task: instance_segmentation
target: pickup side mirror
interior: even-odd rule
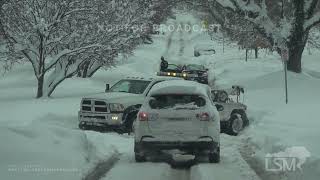
[[[215,105],[218,111],[223,111],[224,109],[224,107],[222,105],[218,104]]]
[[[110,89],[110,84],[106,84],[105,92],[108,92]]]

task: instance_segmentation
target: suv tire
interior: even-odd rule
[[[217,150],[214,152],[210,152],[208,155],[209,163],[219,163],[220,161],[220,147],[217,147]]]
[[[141,155],[141,147],[139,143],[135,142],[134,145],[135,160],[137,162],[146,162],[146,158],[145,155]]]

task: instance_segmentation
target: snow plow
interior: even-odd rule
[[[245,127],[249,125],[249,121],[246,113],[247,107],[243,102],[244,100],[244,88],[241,86],[235,85],[231,87],[233,88],[227,89],[213,89],[211,92],[212,98],[215,103],[223,109],[222,111],[219,111],[221,120],[220,124],[221,126],[221,132],[231,135],[237,136]],[[241,99],[242,97],[242,103],[241,101],[240,103]]]

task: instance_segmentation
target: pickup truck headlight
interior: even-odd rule
[[[110,105],[109,103],[109,108],[111,112],[123,112],[124,110],[124,106],[122,104],[116,103],[111,103]]]

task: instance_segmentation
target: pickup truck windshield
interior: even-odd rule
[[[149,85],[151,81],[141,80],[122,80],[118,82],[113,86],[111,88],[109,91],[110,92],[121,92],[137,94],[142,94],[148,86]]]

